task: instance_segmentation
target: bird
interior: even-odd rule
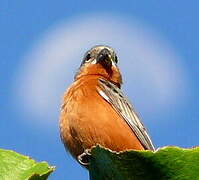
[[[93,47],[85,53],[84,57],[78,70],[74,77],[74,81],[66,91],[64,94],[60,115],[60,133],[61,139],[65,147],[80,164],[87,165],[88,161],[83,158],[86,155],[90,155],[89,151],[93,146],[100,145],[113,151],[119,152],[129,150],[148,150],[155,151],[154,145],[138,115],[135,111],[133,106],[123,92],[121,88],[122,82],[122,77],[118,65],[118,58],[115,52],[111,47],[104,45],[98,45]]]

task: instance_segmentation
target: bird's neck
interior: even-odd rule
[[[78,73],[76,74],[75,79],[76,80],[77,80],[83,77],[88,76],[92,76],[101,77],[113,83],[119,87],[119,89],[122,83],[122,79],[121,74],[118,68],[112,66],[110,69],[106,69],[101,66],[102,65],[95,64],[93,65],[85,66],[81,67]]]

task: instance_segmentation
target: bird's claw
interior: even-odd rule
[[[85,149],[84,152],[77,157],[78,160],[81,165],[88,166],[89,164],[89,156],[91,156],[91,150],[89,149]]]

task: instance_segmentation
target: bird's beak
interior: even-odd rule
[[[102,64],[104,66],[111,67],[112,65],[112,57],[110,51],[108,49],[104,48],[105,49],[102,49],[98,55],[96,60],[98,64],[99,63]]]

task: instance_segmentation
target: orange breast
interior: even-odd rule
[[[144,149],[140,142],[122,117],[113,109],[111,105],[100,96],[97,91],[98,81],[99,76],[86,76],[88,77],[83,77],[76,81],[72,85],[65,94],[64,99],[63,108],[61,113],[60,124],[61,135],[65,145],[74,157],[76,157],[82,153],[86,149],[98,144],[115,151],[121,151],[129,149],[135,149],[139,150]]]

